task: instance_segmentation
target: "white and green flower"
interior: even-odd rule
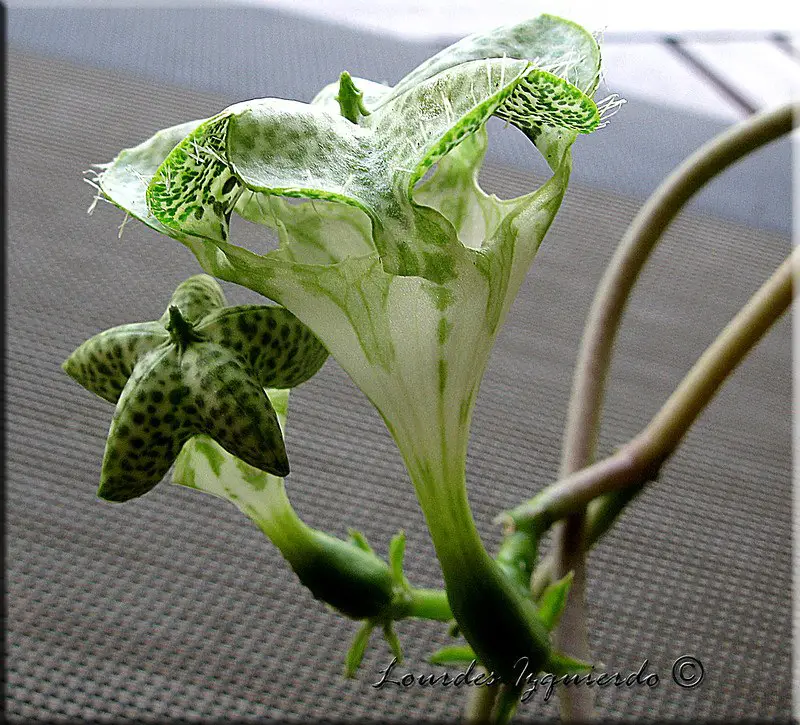
[[[465,460],[472,409],[496,334],[562,201],[571,170],[570,147],[578,135],[597,128],[601,114],[592,98],[598,84],[600,56],[594,37],[572,23],[545,14],[531,21],[466,38],[428,60],[391,88],[344,74],[309,103],[264,98],[237,104],[208,119],[166,129],[103,167],[97,181],[103,195],[148,225],[190,247],[207,273],[251,288],[285,307],[310,328],[378,409],[400,449],[424,511],[442,567],[451,607],[465,636],[485,665],[506,674],[521,655],[544,666],[551,654],[548,636],[530,600],[521,595],[482,548],[466,498]],[[553,176],[533,193],[504,202],[483,192],[476,181],[486,148],[485,124],[494,115],[525,132],[548,163]],[[262,256],[234,244],[230,238],[230,217],[234,213],[277,232],[280,248]]]

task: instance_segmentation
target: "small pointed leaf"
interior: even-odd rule
[[[374,553],[365,536],[362,532],[352,528],[348,530],[349,537],[353,544],[363,551],[370,553]]]
[[[345,677],[350,678],[354,677],[362,661],[373,629],[375,625],[374,622],[367,620],[361,626],[355,636],[346,656],[345,663]]]
[[[542,594],[537,604],[537,614],[548,630],[552,630],[556,627],[565,606],[574,575],[573,572],[569,572],[565,577],[549,585]]]
[[[555,651],[551,653],[549,658],[543,669],[546,672],[559,676],[576,673],[579,674],[590,672],[594,666],[565,654]]]
[[[388,644],[391,651],[398,663],[402,663],[403,657],[402,647],[398,637],[393,627],[391,622],[385,622],[383,626],[383,631],[384,637]]]
[[[394,582],[397,586],[407,587],[408,583],[403,572],[403,567],[406,543],[405,531],[401,530],[392,539],[390,543],[388,552],[389,564]]]

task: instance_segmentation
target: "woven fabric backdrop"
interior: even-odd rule
[[[235,508],[219,500],[166,483],[125,506],[105,504],[94,497],[112,407],[68,380],[58,365],[80,342],[108,326],[159,317],[175,285],[199,269],[188,250],[132,221],[117,238],[122,215],[106,204],[86,216],[92,193],[80,172],[172,123],[207,116],[239,98],[192,91],[119,70],[99,69],[12,48],[9,55],[7,345],[7,718],[19,722],[266,718],[308,720],[454,720],[463,704],[465,689],[371,688],[391,657],[377,636],[355,681],[341,678],[342,660],[357,625],[334,615],[302,590],[275,548]],[[791,673],[790,324],[784,319],[770,332],[693,428],[675,457],[590,557],[591,646],[604,671],[636,672],[645,658],[660,678],[659,686],[600,690],[598,704],[604,717],[789,721]],[[604,265],[638,206],[628,198],[575,185],[569,195],[499,338],[477,403],[469,459],[470,497],[481,532],[492,549],[500,538],[491,518],[554,479],[567,397],[584,316]],[[705,216],[686,215],[672,226],[636,289],[616,351],[600,444],[606,454],[642,427],[708,343],[789,251],[787,237]],[[399,527],[408,532],[407,575],[419,587],[441,584],[431,543],[400,459],[378,415],[332,360],[292,395],[287,443],[293,471],[286,484],[293,504],[307,523],[344,537],[349,526],[361,529],[381,553]],[[401,671],[430,672],[425,656],[448,640],[441,625],[404,621],[398,627],[408,658]],[[484,172],[484,185],[502,196],[522,194],[537,182],[533,177],[495,165]],[[682,689],[671,681],[672,662],[685,653],[703,660],[706,678],[697,689]],[[538,695],[519,709],[522,719],[553,718],[558,709]],[[261,231],[243,223],[233,233],[256,248],[265,248]],[[225,285],[231,304],[259,299],[249,291]]]

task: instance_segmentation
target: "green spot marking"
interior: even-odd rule
[[[241,474],[244,481],[256,491],[263,491],[267,484],[269,479],[265,473],[251,466],[237,458],[234,458],[235,465]]]
[[[219,477],[221,473],[222,468],[225,458],[216,448],[211,442],[198,438],[194,441],[197,453],[203,455],[207,460],[215,476]]]

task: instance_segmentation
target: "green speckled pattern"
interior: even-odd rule
[[[143,495],[157,485],[170,468],[182,446],[194,432],[192,423],[193,399],[184,393],[178,349],[167,343],[159,349],[150,352],[137,364],[119,400],[109,432],[102,467],[98,496],[109,501],[121,502]]]
[[[65,372],[82,386],[111,403],[116,403],[125,385],[132,373],[137,360],[144,354],[167,342],[169,336],[164,326],[156,322],[146,322],[118,326],[97,334],[79,346],[62,365]]]
[[[228,350],[233,351],[251,371],[262,387],[277,388],[292,388],[304,382],[316,373],[327,358],[327,351],[310,330],[285,308],[274,306],[245,305],[221,310],[208,316],[197,328],[198,334]]]
[[[571,58],[564,47],[544,58],[530,54],[508,55],[524,48],[526,42],[544,48],[536,30],[524,25],[486,40],[463,41],[433,65],[427,64],[389,91],[375,84],[369,87],[375,107],[365,116],[358,90],[346,73],[335,96],[328,87],[310,104],[268,98],[236,104],[197,128],[170,152],[152,179],[146,195],[150,210],[161,224],[177,233],[224,244],[229,238],[229,217],[244,189],[261,194],[335,201],[362,209],[371,220],[373,240],[385,270],[391,274],[421,276],[442,285],[453,278],[460,241],[448,221],[432,209],[419,207],[413,200],[413,187],[437,161],[483,126],[491,115],[499,115],[535,139],[543,128],[554,127],[587,134],[600,123],[598,109],[590,97],[559,74],[583,79],[596,54],[596,44],[584,33],[580,36],[587,58]]]
[[[327,359],[327,349],[290,313],[281,307],[250,305],[227,308],[220,285],[209,275],[198,275],[183,282],[174,292],[168,310],[159,321],[127,325],[103,332],[81,345],[62,366],[79,383],[117,405],[107,441],[98,496],[113,501],[124,501],[146,493],[161,480],[188,439],[197,434],[207,434],[235,456],[257,468],[279,476],[287,475],[289,468],[279,421],[264,388],[291,388],[310,378]],[[169,331],[171,308],[188,335],[177,341]]]
[[[196,323],[211,311],[225,306],[226,302],[223,292],[218,282],[209,275],[202,274],[193,276],[180,284],[173,294],[167,309],[158,322],[165,326],[169,320],[169,306],[177,306],[185,320],[190,323]]]
[[[144,494],[160,482],[189,438],[198,433],[206,433],[219,442],[224,448],[255,467],[280,476],[288,474],[289,466],[277,417],[266,394],[237,356],[214,344],[192,344],[181,354],[175,345],[167,344],[147,355],[136,367],[120,399],[110,428],[102,469],[99,496],[112,501],[124,501]]]
[[[232,173],[225,159],[225,148],[229,118],[225,114],[205,122],[173,149],[169,156],[171,164],[155,175],[147,190],[148,206],[175,220],[181,233],[226,241],[230,214],[242,190],[241,185]]]

